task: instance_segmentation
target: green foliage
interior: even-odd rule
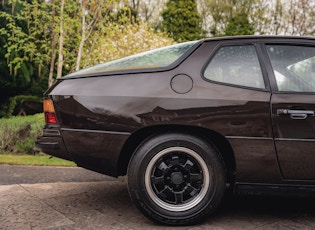
[[[43,13],[46,6],[47,5],[39,2],[41,1],[34,0],[29,2],[21,0],[10,0],[5,7],[13,10],[10,12],[2,11],[0,14],[0,19],[4,21],[4,26],[0,29],[0,34],[5,37],[6,41],[3,48],[6,50],[5,57],[7,59],[10,75],[16,76],[23,66],[28,63],[32,63],[33,66],[39,68],[43,68],[45,60],[47,62],[49,58],[49,53],[47,53],[49,45],[47,37],[47,22],[49,19],[49,12]],[[30,81],[30,79],[32,72],[24,75],[26,81]]]
[[[270,20],[268,19],[267,10],[269,3],[266,3],[265,0],[202,0],[203,4],[203,17],[204,21],[210,22],[207,26],[211,35],[214,36],[235,35],[236,31],[240,35],[245,33],[236,28],[243,24],[252,28],[255,31],[252,33],[250,28],[246,28],[246,34],[253,34],[255,32],[262,34],[264,33],[265,25],[270,25]],[[247,24],[246,19],[250,22],[250,26]]]
[[[4,103],[0,104],[1,105],[0,110],[0,117],[5,117],[7,118],[12,116],[13,115],[17,115],[22,112],[23,112],[24,115],[28,115],[40,112],[41,111],[42,103],[42,98],[37,96],[25,95],[19,95],[12,97]],[[36,108],[30,108],[26,105],[28,104],[23,102],[33,103],[35,105],[31,106]]]
[[[30,115],[36,113],[42,112],[42,98],[40,97],[28,95],[18,95],[16,96],[11,98],[10,101],[11,107],[9,111],[10,112],[9,116],[13,115],[17,115],[22,113],[25,115]],[[31,104],[31,107],[27,105]]]
[[[63,70],[62,75],[66,75],[70,72],[74,71],[77,55],[77,51],[81,37],[80,36],[81,23],[80,18],[80,4],[76,1],[65,1],[65,6],[63,18],[64,22],[64,43],[63,54],[65,62],[63,66]],[[57,28],[55,28],[57,34],[59,34],[59,21],[57,24]],[[60,20],[60,15],[58,15],[57,19]]]
[[[145,23],[141,22],[135,23],[128,22],[123,25],[116,23],[112,24],[111,28],[105,36],[99,38],[98,42],[91,44],[90,48],[85,50],[87,51],[84,54],[83,66],[86,67],[127,56],[141,52],[173,44],[173,40],[161,33],[157,33]]]
[[[1,8],[0,15],[0,117],[10,116],[13,112],[16,103],[14,97],[21,94],[26,95],[34,95],[40,98],[47,87],[47,76],[49,56],[49,29],[47,23],[49,19],[49,13],[47,10],[47,5],[41,1],[33,0],[28,1],[18,0],[5,1]],[[47,11],[45,15],[45,10]]]
[[[115,23],[124,24],[130,22],[134,23],[138,23],[139,21],[139,20],[137,16],[137,12],[133,8],[126,6],[121,8],[116,12],[117,11],[113,11],[109,13],[107,18],[106,19],[107,22],[111,23]]]
[[[248,19],[247,14],[243,13],[240,13],[230,19],[224,32],[226,36],[246,35],[253,35],[255,31],[254,30],[253,26],[250,23]]]
[[[195,40],[199,39],[203,36],[203,32],[201,27],[201,23],[202,23],[200,14],[198,13],[196,1],[194,0],[170,0],[166,5],[166,9],[162,11],[161,15],[163,19],[161,28],[163,32],[164,31],[172,38],[177,42],[181,42]]]
[[[6,119],[4,118],[0,119],[0,152],[8,152],[16,154],[35,154],[39,152],[35,147],[34,140],[35,142],[36,137],[40,136],[44,125],[44,118],[43,114],[37,114],[30,116],[19,116]]]

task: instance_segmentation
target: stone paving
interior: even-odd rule
[[[190,230],[213,229],[240,229],[244,230],[249,229],[315,229],[315,198],[307,198],[259,197],[234,197],[230,196],[226,197],[223,204],[217,213],[198,225],[177,228],[173,227],[160,226],[152,222],[143,216],[134,206],[129,197],[125,180],[105,180],[107,181],[81,182],[66,182],[31,184],[0,185],[0,230],[15,229],[50,229],[128,229],[179,229]]]

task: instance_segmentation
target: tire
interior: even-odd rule
[[[187,134],[179,133],[170,133],[168,134],[161,134],[150,137],[139,146],[134,153],[128,167],[128,189],[131,198],[139,210],[150,219],[156,222],[168,225],[189,225],[198,222],[215,211],[221,202],[225,189],[225,170],[224,163],[221,156],[211,144],[206,142],[201,138]]]

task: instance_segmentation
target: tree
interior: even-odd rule
[[[49,73],[48,82],[48,87],[50,87],[53,85],[54,67],[55,67],[56,53],[57,37],[54,29],[52,28],[55,28],[55,24],[56,8],[54,4],[54,0],[52,0],[52,6],[51,25],[52,29],[51,36],[51,56]]]
[[[47,87],[47,78],[44,76],[47,71],[46,64],[48,60],[47,50],[48,42],[45,24],[47,15],[41,14],[40,12],[43,6],[40,2],[34,1],[8,0],[10,1],[3,1],[1,5],[0,18],[0,116],[9,115],[8,110],[13,111],[10,107],[10,98],[16,95],[36,95],[40,97]]]
[[[79,70],[84,49],[85,42],[92,36],[96,35],[97,36],[94,32],[102,29],[103,23],[107,18],[111,10],[111,8],[115,2],[115,0],[82,0],[81,5],[81,11],[80,15],[81,19],[81,28],[80,26],[81,32],[80,41],[77,54],[77,59],[75,69],[77,71]]]
[[[315,31],[315,27],[314,23],[315,17],[314,9],[315,5],[315,1],[303,0],[296,1],[296,0],[287,1],[281,0],[276,0],[275,4],[271,6],[271,18],[273,18],[272,22],[269,29],[270,33],[274,34],[297,35],[314,35]]]
[[[150,28],[147,23],[141,22],[137,23],[125,22],[124,24],[116,23],[112,23],[110,27],[111,31],[107,31],[106,35],[99,38],[98,42],[90,46],[90,49],[86,49],[83,59],[83,66],[86,67],[92,66],[97,64],[127,56],[141,52],[173,44],[174,41],[166,36],[165,34],[155,32],[154,29]]]
[[[4,115],[8,115],[7,108],[11,111],[10,104],[11,98],[17,95],[33,95],[41,98],[43,93],[47,88],[47,81],[51,86],[55,73],[55,56],[54,48],[59,49],[58,45],[56,41],[59,37],[59,33],[61,0],[27,0],[9,0],[2,3],[0,14],[0,41],[1,45],[0,68],[1,68],[0,89],[1,98],[0,103],[0,117]],[[67,45],[64,46],[68,52],[63,52],[70,61],[66,60],[68,65],[73,59],[69,58],[71,51],[73,57],[73,44],[77,44],[76,40],[75,31],[76,24],[70,20],[74,20],[77,2],[71,1],[65,1],[69,3],[65,6],[65,13],[70,16],[65,18],[64,22],[66,27],[70,28],[65,34]],[[53,37],[55,41],[51,41]]]
[[[315,31],[315,23],[314,25],[315,15],[314,10],[315,4],[314,0],[253,0],[199,0],[199,6],[203,21],[203,29],[209,31],[208,35],[213,36],[222,36],[229,22],[239,14],[242,13],[246,13],[248,20],[252,26],[256,34],[285,35],[314,35]]]
[[[50,58],[45,54],[47,50],[47,36],[45,24],[47,18],[45,14],[41,14],[40,10],[44,6],[35,0],[30,3],[20,0],[15,1],[10,1],[3,7],[11,8],[11,13],[5,10],[0,13],[0,19],[4,21],[3,26],[0,30],[0,34],[5,38],[6,42],[4,46],[6,52],[5,56],[7,60],[9,69],[11,75],[17,75],[20,68],[21,69],[24,63],[29,62],[33,63],[33,65],[37,66],[39,74],[40,74],[45,62]]]
[[[57,73],[57,77],[55,78],[59,78],[62,76],[63,60],[63,53],[64,35],[64,29],[63,31],[64,23],[64,10],[65,0],[61,0],[60,16],[59,25],[59,47],[58,58]]]
[[[159,18],[160,14],[164,7],[167,1],[168,0],[129,0],[129,4],[131,8],[135,11],[138,17],[139,18],[144,22],[149,23],[155,26],[157,26],[160,22]]]
[[[199,39],[203,36],[203,32],[201,26],[201,17],[197,9],[197,5],[195,0],[169,0],[166,5],[166,8],[162,11],[161,15],[163,19],[161,29],[167,33],[167,34],[177,42],[181,42]]]
[[[218,36],[222,35],[226,25],[229,17],[230,5],[227,0],[205,0],[201,2],[202,15],[203,27],[208,31],[208,35],[217,36]]]
[[[253,35],[255,31],[254,30],[253,26],[250,23],[248,19],[248,17],[246,13],[240,13],[235,16],[231,18],[227,25],[227,26],[224,31],[226,36],[246,35]]]
[[[200,0],[200,6],[203,18],[203,28],[209,31],[208,35],[217,36],[223,36],[227,27],[229,23],[234,23],[231,21],[239,20],[241,14],[246,14],[246,17],[256,33],[263,34],[265,27],[270,24],[269,16],[266,16],[266,12],[268,11],[268,4],[267,0]]]

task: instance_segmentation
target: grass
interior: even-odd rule
[[[47,166],[77,166],[74,162],[61,159],[53,157],[51,157],[47,155],[16,155],[4,154],[0,154],[0,164],[21,165],[26,165]]]
[[[18,116],[7,118],[0,118],[0,164],[28,165],[55,166],[75,166],[75,163],[46,155],[40,152],[35,146],[35,142],[36,138],[42,134],[42,130],[45,123],[43,114],[34,114],[36,115],[24,116]]]
[[[34,143],[37,137],[41,135],[45,123],[43,114],[35,114],[37,115],[25,116],[19,116],[7,118],[0,118],[0,153],[8,152],[11,154],[26,154],[33,155],[40,152],[36,148]]]

